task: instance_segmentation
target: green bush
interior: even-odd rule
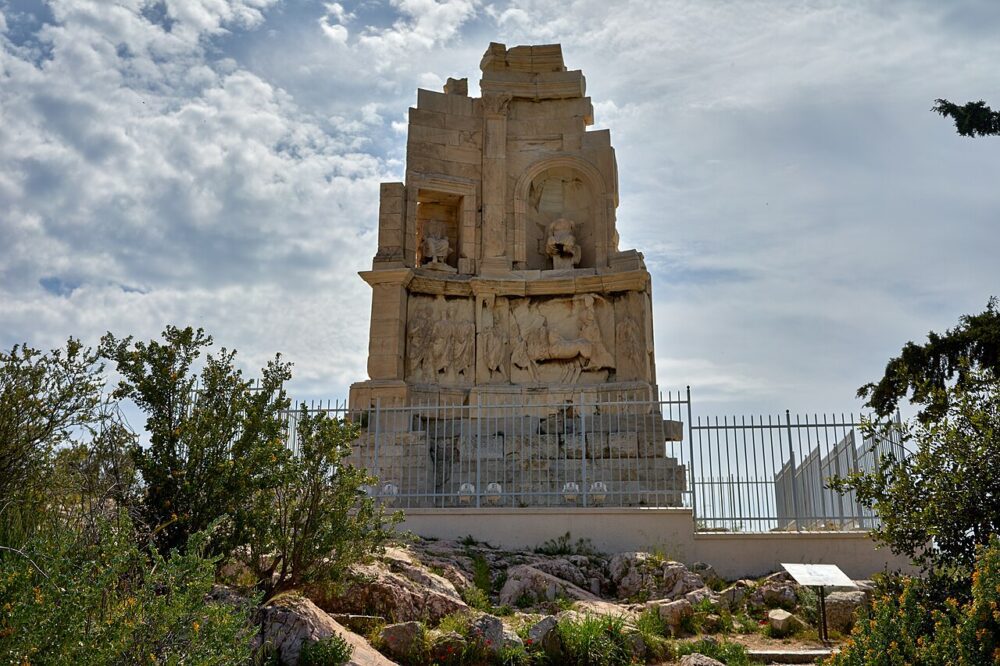
[[[920,580],[903,579],[900,594],[884,594],[874,602],[869,615],[858,622],[841,652],[826,662],[829,666],[875,666],[901,664],[928,666],[948,663],[974,666],[1000,663],[1000,537],[993,535],[988,547],[978,549],[976,569],[971,577],[971,598],[966,604],[950,598],[942,604],[934,604],[933,595],[927,595]]]
[[[281,465],[273,470],[274,481],[271,487],[260,490],[252,496],[253,508],[249,515],[258,515],[258,521],[246,529],[247,547],[241,551],[241,559],[256,575],[259,589],[267,596],[304,585],[321,585],[338,581],[351,564],[381,550],[399,516],[386,517],[381,505],[362,491],[360,486],[374,482],[367,473],[343,462],[358,434],[357,426],[321,412],[310,413],[304,406],[295,416],[296,453],[281,459]]]
[[[311,641],[304,644],[300,653],[299,666],[340,666],[346,663],[352,656],[353,648],[345,639],[338,634],[334,634],[327,638],[316,641]]]
[[[560,663],[569,666],[615,666],[632,663],[632,654],[623,619],[600,615],[585,615],[577,619],[562,619],[557,626],[563,650],[563,659]]]
[[[0,611],[0,663],[95,664],[227,664],[244,663],[251,657],[250,642],[256,630],[250,623],[251,603],[242,606],[224,605],[206,599],[213,583],[215,561],[202,555],[208,535],[196,532],[185,554],[175,551],[165,556],[138,548],[131,520],[123,512],[111,519],[97,519],[92,531],[80,531],[56,524],[38,532],[19,552],[0,550],[0,599],[5,600]]]
[[[563,535],[546,541],[533,549],[535,553],[553,556],[564,555],[574,555],[595,556],[600,555],[599,551],[596,549],[590,539],[580,538],[573,542],[570,533],[568,532]]]
[[[710,657],[730,666],[748,666],[753,663],[748,656],[746,648],[742,644],[726,641],[702,640],[690,642],[684,642],[677,645],[677,657],[697,653]]]

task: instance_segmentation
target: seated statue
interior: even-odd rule
[[[456,272],[455,268],[447,264],[447,258],[450,251],[450,244],[441,222],[437,220],[430,220],[425,228],[421,246],[422,261],[425,268],[450,272]]]
[[[577,244],[574,232],[575,223],[571,220],[564,218],[559,218],[548,226],[545,250],[547,255],[552,258],[553,269],[572,269],[580,263],[582,256],[581,247]]]

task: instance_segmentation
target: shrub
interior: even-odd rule
[[[564,653],[562,664],[584,666],[615,666],[630,663],[633,658],[625,629],[625,621],[621,618],[598,615],[586,615],[577,619],[562,619],[557,626]]]
[[[71,337],[65,348],[44,353],[25,345],[15,345],[10,352],[0,351],[0,494],[0,543],[23,543],[41,521],[53,504],[51,481],[56,449],[73,444],[77,436],[86,436],[100,420],[101,391],[103,384],[96,354]]]
[[[971,600],[963,604],[952,598],[936,606],[917,580],[903,579],[899,595],[884,594],[875,601],[868,617],[858,622],[842,651],[827,662],[830,666],[860,666],[905,663],[920,666],[949,663],[983,665],[1000,663],[1000,537],[993,535],[988,547],[979,548],[976,569],[971,577]]]
[[[590,539],[580,538],[574,543],[569,532],[563,535],[546,541],[534,549],[534,553],[553,556],[564,555],[573,555],[596,556],[600,554],[598,550],[594,547]]]
[[[184,549],[191,534],[204,529],[222,516],[228,516],[212,536],[208,552],[228,557],[237,546],[247,543],[251,529],[274,518],[272,512],[262,513],[255,497],[260,490],[275,487],[283,463],[291,456],[286,447],[284,413],[289,403],[281,386],[290,378],[290,366],[277,357],[264,368],[259,384],[245,378],[235,364],[236,352],[221,348],[216,355],[208,354],[199,375],[192,368],[213,341],[202,329],[167,327],[162,336],[164,341],[134,342],[132,338],[116,339],[110,332],[101,339],[101,354],[114,362],[122,378],[112,396],[133,401],[146,417],[149,447],[133,446],[132,455],[145,483],[140,515],[154,531],[156,544],[162,554],[174,548]]]
[[[295,418],[297,452],[283,459],[281,466],[273,472],[275,479],[272,486],[258,491],[254,496],[253,514],[261,517],[257,523],[247,528],[248,546],[241,554],[244,563],[256,573],[259,588],[267,595],[308,584],[320,584],[338,581],[351,564],[380,550],[389,536],[392,524],[400,517],[386,517],[380,504],[361,490],[361,486],[373,482],[366,472],[342,462],[358,435],[357,426],[321,412],[311,413],[303,406]]]
[[[748,656],[746,648],[742,644],[726,641],[702,640],[690,642],[684,642],[677,645],[677,657],[697,653],[710,657],[730,666],[748,666],[753,663]]]
[[[346,663],[351,657],[353,653],[353,648],[344,638],[336,633],[326,638],[316,641],[306,642],[301,649],[299,662],[300,666],[340,666]]]
[[[111,519],[99,519],[90,533],[55,524],[36,534],[20,552],[0,551],[0,599],[6,600],[0,611],[0,663],[102,664],[115,663],[178,663],[223,664],[244,663],[251,657],[250,642],[255,632],[249,621],[252,604],[232,606],[206,600],[213,583],[215,561],[202,555],[208,535],[196,532],[185,554],[174,551],[166,556],[138,549],[132,524],[124,512]]]

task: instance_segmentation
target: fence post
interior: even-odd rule
[[[793,446],[791,422],[790,419],[790,411],[786,409],[786,429],[788,440],[788,446],[790,457],[790,474],[792,491],[793,507],[793,514],[795,521],[796,531],[801,531],[801,526],[797,486],[795,454]]]
[[[696,530],[697,528],[697,495],[694,456],[693,428],[691,398],[691,390],[689,384],[686,388],[687,414],[689,441],[689,463],[691,483],[691,497],[692,517]]]
[[[585,397],[582,391],[579,396],[580,400],[580,412],[579,427],[581,440],[582,454],[582,486],[581,490],[582,496],[582,506],[586,508],[588,500],[588,476],[587,471],[588,459],[585,416],[584,409],[584,403]]]
[[[481,399],[477,399],[476,448],[476,472],[475,491],[476,507],[480,509],[481,503],[481,449],[482,427]]]
[[[374,438],[373,467],[373,475],[378,479],[377,483],[381,484],[383,476],[378,465],[379,457],[380,435],[379,431],[380,421],[380,397],[377,397],[374,407],[375,411]],[[369,425],[371,422],[371,406],[369,403]],[[378,493],[381,494],[381,488],[379,488]]]

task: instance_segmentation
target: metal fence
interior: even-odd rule
[[[305,404],[307,411],[319,411],[357,423],[361,429],[347,462],[370,470],[379,482],[366,490],[387,503],[400,508],[433,507],[691,507],[698,530],[746,532],[871,529],[876,518],[849,493],[841,494],[826,487],[829,478],[873,469],[883,453],[904,454],[894,430],[874,441],[863,438],[860,420],[852,415],[745,417],[693,417],[690,389],[653,396],[647,391],[603,393],[593,390],[563,393],[558,400],[480,394],[474,404],[443,404],[439,401],[404,407],[376,405],[363,412],[349,410],[347,403]],[[289,417],[290,443],[295,447],[295,417],[300,403]]]
[[[699,418],[689,425],[688,463],[693,471],[691,502],[699,531],[770,531],[833,530],[872,529],[877,517],[858,502],[853,492],[840,493],[827,487],[831,477],[846,477],[853,472],[872,472],[884,454],[891,453],[901,459],[904,455],[898,427],[878,428],[879,435],[873,438],[864,437],[862,426],[863,420],[852,415],[815,415],[793,416],[787,410],[783,416],[768,416]]]

